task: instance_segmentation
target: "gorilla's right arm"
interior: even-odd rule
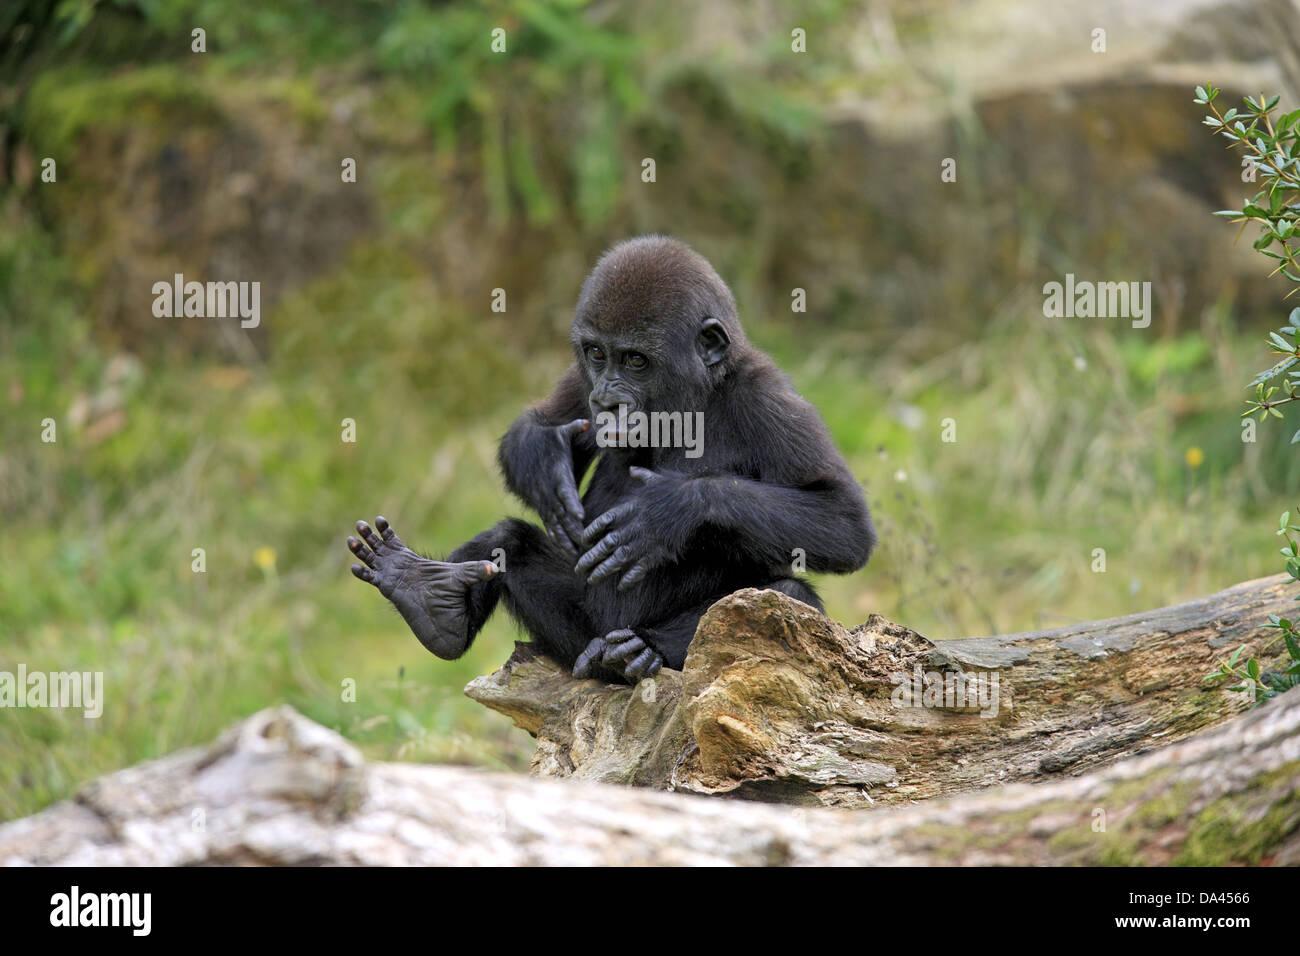
[[[508,489],[538,512],[547,530],[555,541],[577,555],[586,522],[577,487],[598,451],[588,419],[587,391],[576,366],[571,366],[560,379],[553,393],[540,403],[524,412],[513,424],[500,443],[498,457]]]

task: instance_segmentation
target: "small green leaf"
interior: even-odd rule
[[[1280,361],[1270,368],[1261,373],[1254,379],[1250,382],[1248,387],[1258,386],[1284,372],[1299,360],[1294,355],[1290,355]]]

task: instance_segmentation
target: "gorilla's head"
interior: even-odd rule
[[[704,398],[726,375],[745,345],[732,294],[708,261],[680,241],[655,234],[617,243],[600,258],[581,290],[570,337],[588,390],[592,417],[626,406],[627,412],[676,411],[700,408]]]

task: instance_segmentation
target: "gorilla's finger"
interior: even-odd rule
[[[457,566],[459,572],[468,583],[472,583],[489,580],[501,571],[492,561],[475,561],[461,562]]]
[[[581,557],[575,568],[576,573],[585,575],[604,562],[621,546],[622,536],[617,532],[613,532],[604,538]]]
[[[639,639],[635,631],[631,629],[623,628],[611,632],[605,635],[604,640],[609,644],[619,644],[632,639]]]
[[[580,553],[573,537],[573,531],[576,524],[564,511],[548,508],[540,512],[543,524],[548,534],[554,542],[576,556]]]
[[[566,528],[557,520],[553,519],[544,523],[548,535],[555,544],[570,554],[576,559],[579,553],[572,542]]]
[[[555,516],[563,525],[566,533],[575,544],[580,543],[582,538],[584,513],[580,497],[572,475],[566,465],[554,491],[556,510]]]
[[[581,557],[575,567],[575,571],[580,574],[585,574],[597,565],[604,561],[621,543],[621,535],[617,532],[612,532],[591,548]]]
[[[633,554],[630,546],[623,546],[616,549],[613,554],[597,567],[587,578],[587,584],[593,584],[617,572],[631,560]]]
[[[371,548],[377,552],[383,547],[383,543],[366,522],[363,520],[357,522],[356,527],[357,531],[361,537]]]
[[[590,545],[600,538],[615,522],[617,517],[615,513],[616,509],[612,509],[602,514],[588,525],[584,530],[581,540],[583,544]]]
[[[655,481],[660,480],[661,476],[652,470],[637,466],[633,466],[629,468],[629,475],[637,480],[647,484]]]
[[[636,657],[648,647],[641,638],[637,637],[619,644],[607,646],[602,659],[602,663],[611,664],[620,661],[626,662]]]
[[[597,658],[604,654],[605,642],[602,638],[594,638],[579,656],[575,662],[572,673],[574,677],[585,678],[590,674],[591,669]]]
[[[375,555],[362,542],[351,536],[347,537],[347,544],[349,548],[354,554],[358,558],[366,565],[370,567],[374,566]]]
[[[570,440],[576,435],[587,430],[591,424],[588,419],[577,419],[557,427],[557,431],[565,439]]]
[[[580,518],[576,518],[566,513],[559,516],[559,521],[569,541],[577,548],[582,544],[583,527]]]
[[[589,545],[604,534],[612,527],[625,518],[632,510],[632,505],[628,503],[612,508],[601,515],[587,526],[582,536],[582,543]]]
[[[657,661],[661,665],[661,660],[656,652],[651,649],[646,649],[625,668],[625,674],[630,677],[639,677],[648,676],[659,668],[654,667]]]
[[[374,578],[374,573],[368,568],[355,564],[351,566],[351,573],[359,579],[368,583],[375,584],[377,583]]]
[[[580,497],[571,470],[566,467],[566,473],[562,477],[557,490],[559,500],[566,513],[576,521],[581,534],[581,522],[584,516]]]
[[[649,568],[646,562],[642,561],[634,565],[621,579],[618,586],[618,590],[625,591],[634,586],[646,577],[649,571]]]
[[[380,515],[376,517],[375,524],[376,529],[378,530],[384,541],[392,543],[397,537],[396,534],[384,516]]]

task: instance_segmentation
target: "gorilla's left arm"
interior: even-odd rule
[[[847,574],[866,565],[876,544],[876,534],[867,507],[857,483],[847,474],[831,474],[796,488],[733,476],[709,476],[687,480],[684,497],[693,503],[675,519],[697,527],[710,526],[726,532],[726,538],[734,547],[755,561],[773,568],[791,566],[798,548],[804,553],[807,571]]]
[[[807,570],[845,574],[865,566],[878,540],[862,491],[815,411],[801,399],[783,409],[783,416],[765,416],[759,430],[742,414],[732,421],[734,446],[760,458],[750,464],[758,479],[731,472],[692,474],[631,468],[632,475],[645,484],[632,499],[610,510],[590,524],[582,535],[586,552],[576,567],[592,581],[620,573],[620,589],[635,585],[651,569],[675,560],[695,534],[708,527],[725,540],[729,549],[773,570],[791,567],[797,549],[801,549]]]

